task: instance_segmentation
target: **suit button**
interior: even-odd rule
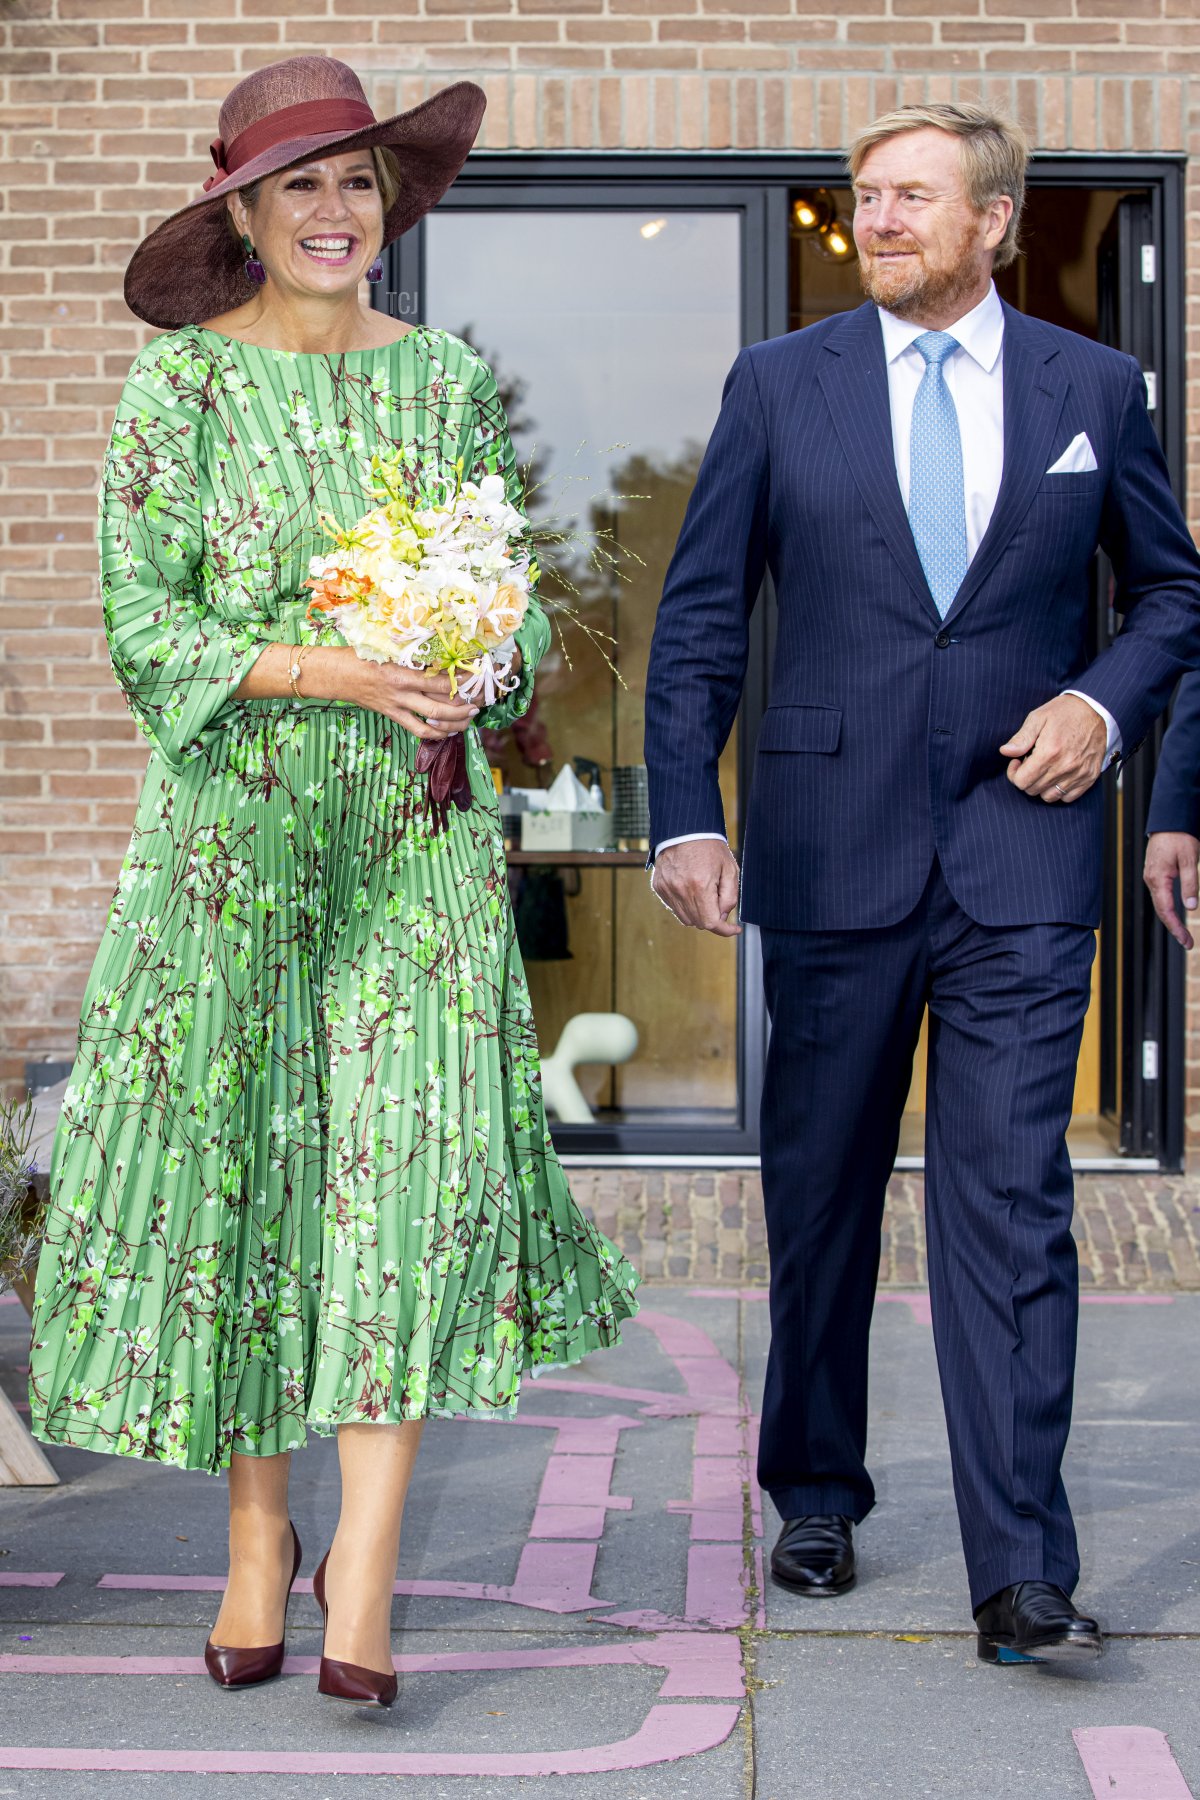
[[[940,631],[935,638],[935,646],[939,649],[944,649],[949,647],[952,641],[949,633],[945,631]]]

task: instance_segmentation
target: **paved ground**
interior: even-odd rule
[[[581,1202],[647,1276],[685,1284],[765,1282],[767,1263],[760,1177],[755,1169],[650,1169],[617,1167],[571,1169],[572,1186]],[[1081,1281],[1085,1289],[1200,1291],[1200,1173],[1176,1176],[1117,1172],[1076,1174],[1075,1234],[1079,1245]],[[925,1284],[924,1183],[921,1173],[898,1173],[889,1185],[882,1244],[881,1285],[906,1288]]]
[[[1085,1543],[1085,1596],[1115,1635],[1108,1656],[1087,1676],[984,1667],[974,1660],[925,1296],[887,1292],[877,1313],[871,1447],[882,1501],[861,1535],[863,1582],[839,1602],[808,1603],[761,1585],[763,1524],[747,1469],[766,1347],[764,1290],[653,1285],[622,1349],[532,1386],[519,1423],[437,1422],[429,1429],[411,1500],[395,1612],[402,1698],[391,1714],[360,1713],[316,1698],[317,1613],[306,1587],[293,1598],[286,1679],[262,1690],[226,1695],[209,1683],[199,1658],[224,1568],[224,1487],[209,1478],[73,1452],[54,1453],[62,1486],[0,1494],[0,1796],[193,1795],[202,1774],[206,1800],[333,1800],[408,1774],[430,1800],[535,1793],[549,1800],[851,1800],[877,1795],[985,1800],[1185,1800],[1200,1793],[1200,1395],[1193,1375],[1200,1297],[1097,1295],[1084,1307],[1078,1416],[1068,1475]],[[295,1459],[294,1507],[308,1577],[325,1546],[338,1491],[334,1450],[323,1440]],[[23,1313],[0,1304],[0,1380],[17,1397],[26,1350]]]

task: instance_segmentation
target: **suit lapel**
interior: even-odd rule
[[[887,370],[877,309],[870,303],[843,317],[826,341],[817,371],[836,432],[861,495],[913,591],[935,620],[939,618],[914,542],[896,477]]]
[[[1050,460],[1050,453],[1070,383],[1058,366],[1057,346],[1035,321],[1005,305],[1003,365],[1004,463],[1001,485],[991,520],[946,618],[952,622],[980,588],[1031,505]]]

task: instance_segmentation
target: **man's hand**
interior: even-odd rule
[[[656,859],[651,882],[653,891],[683,924],[724,937],[741,935],[741,926],[732,920],[739,896],[739,867],[727,844],[715,839],[702,839],[669,846]]]
[[[1148,841],[1143,878],[1151,896],[1157,917],[1175,939],[1188,951],[1194,947],[1193,937],[1176,913],[1174,902],[1174,883],[1178,878],[1184,908],[1190,911],[1196,909],[1198,890],[1197,868],[1200,861],[1200,840],[1190,834],[1178,832],[1157,832],[1151,834]]]
[[[1069,803],[1083,796],[1093,785],[1103,770],[1107,752],[1107,729],[1102,717],[1086,702],[1074,695],[1062,695],[1030,712],[1019,730],[1000,749],[1000,754],[1011,759],[1007,779],[1023,792],[1048,804]]]

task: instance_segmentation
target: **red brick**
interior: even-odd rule
[[[837,32],[837,21],[832,18],[809,19],[771,18],[752,20],[749,24],[749,37],[752,42],[794,42],[809,46],[816,41],[833,39]],[[807,61],[803,50],[798,54]]]
[[[589,18],[569,18],[564,22],[567,42],[586,43],[598,43],[609,42],[626,43],[649,42],[654,34],[651,22],[626,18],[615,20],[604,20]],[[660,35],[673,28],[675,21],[660,27]]]
[[[520,45],[512,52],[517,68],[587,71],[599,71],[605,67],[605,53],[602,49],[565,48],[558,46],[538,46]],[[502,57],[504,52],[490,51],[485,54]]]
[[[659,41],[664,43],[673,42],[693,42],[710,45],[720,42],[746,42],[746,28],[744,22],[738,19],[725,19],[710,17],[698,20],[674,19],[662,21],[659,26]]]
[[[734,45],[701,48],[699,55],[699,66],[705,70],[723,69],[757,73],[788,70],[792,65],[791,53],[784,49]],[[805,61],[810,63],[815,52],[806,52]]]
[[[613,69],[627,69],[633,71],[672,69],[695,69],[698,61],[696,50],[691,48],[652,49],[616,48],[611,53],[611,61]]]

